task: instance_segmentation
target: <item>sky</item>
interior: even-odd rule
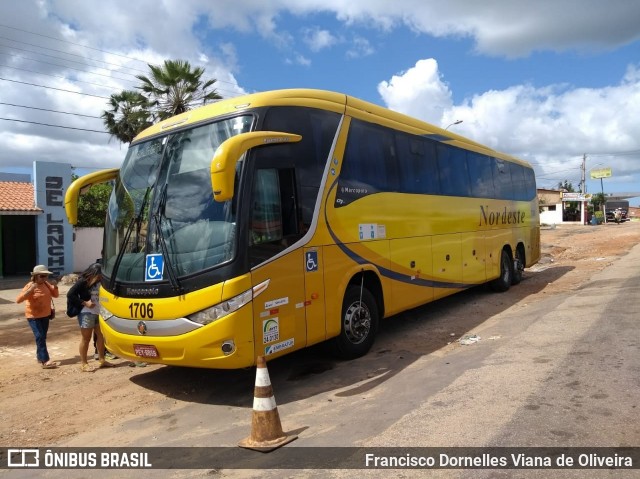
[[[640,207],[640,2],[629,0],[437,0],[146,0],[101,2],[73,0],[0,0],[0,173],[31,173],[34,160],[71,163],[79,174],[120,166],[128,147],[106,133],[100,115],[107,109],[109,96],[141,84],[134,76],[149,73],[148,64],[160,64],[165,60],[182,59],[205,69],[204,78],[215,78],[218,93],[225,98],[262,91],[286,88],[316,88],[344,93],[424,120],[530,162],[535,170],[539,188],[557,188],[559,182],[569,181],[578,192],[585,163],[587,193],[639,193],[630,203]],[[611,167],[612,176],[603,180],[590,180],[590,170]]]

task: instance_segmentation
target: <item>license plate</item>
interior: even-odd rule
[[[141,357],[152,358],[158,358],[159,356],[158,350],[155,346],[151,345],[137,344],[133,344],[134,352],[137,356]]]

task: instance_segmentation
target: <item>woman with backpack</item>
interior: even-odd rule
[[[80,327],[81,337],[79,348],[79,352],[81,360],[81,371],[86,372],[91,372],[95,370],[88,364],[87,356],[88,354],[88,348],[91,341],[92,335],[95,331],[96,337],[96,344],[98,352],[99,368],[114,366],[105,360],[105,350],[104,339],[100,329],[98,317],[99,313],[99,297],[98,293],[101,279],[102,279],[101,266],[99,263],[95,263],[90,266],[81,274],[76,282],[69,290],[67,294],[68,306],[68,315],[71,309],[71,314],[78,310],[77,320]]]

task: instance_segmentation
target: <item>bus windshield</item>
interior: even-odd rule
[[[252,115],[243,115],[154,138],[130,147],[108,205],[103,256],[103,272],[112,281],[135,282],[171,280],[174,284],[179,276],[187,276],[231,260],[235,254],[235,199],[220,203],[213,200],[210,175],[210,164],[217,147],[229,137],[250,131],[253,120]],[[163,255],[163,268],[151,277],[145,275],[146,257],[154,254]],[[243,162],[239,161],[236,168],[236,176],[240,171]]]

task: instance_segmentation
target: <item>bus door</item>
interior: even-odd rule
[[[252,270],[252,285],[256,286],[268,281],[268,287],[254,299],[254,332],[256,356],[277,356],[307,345],[304,300],[304,251],[300,248],[286,251],[300,236],[298,229],[298,216],[294,169],[290,168],[268,167],[262,164],[254,173],[251,200],[249,243],[249,253]]]
[[[325,301],[324,278],[323,251],[321,247],[313,247],[309,248],[305,248],[304,253],[305,288],[306,292],[304,305],[305,307],[307,323],[307,338],[308,344],[314,344],[325,340],[327,335],[326,326]]]

